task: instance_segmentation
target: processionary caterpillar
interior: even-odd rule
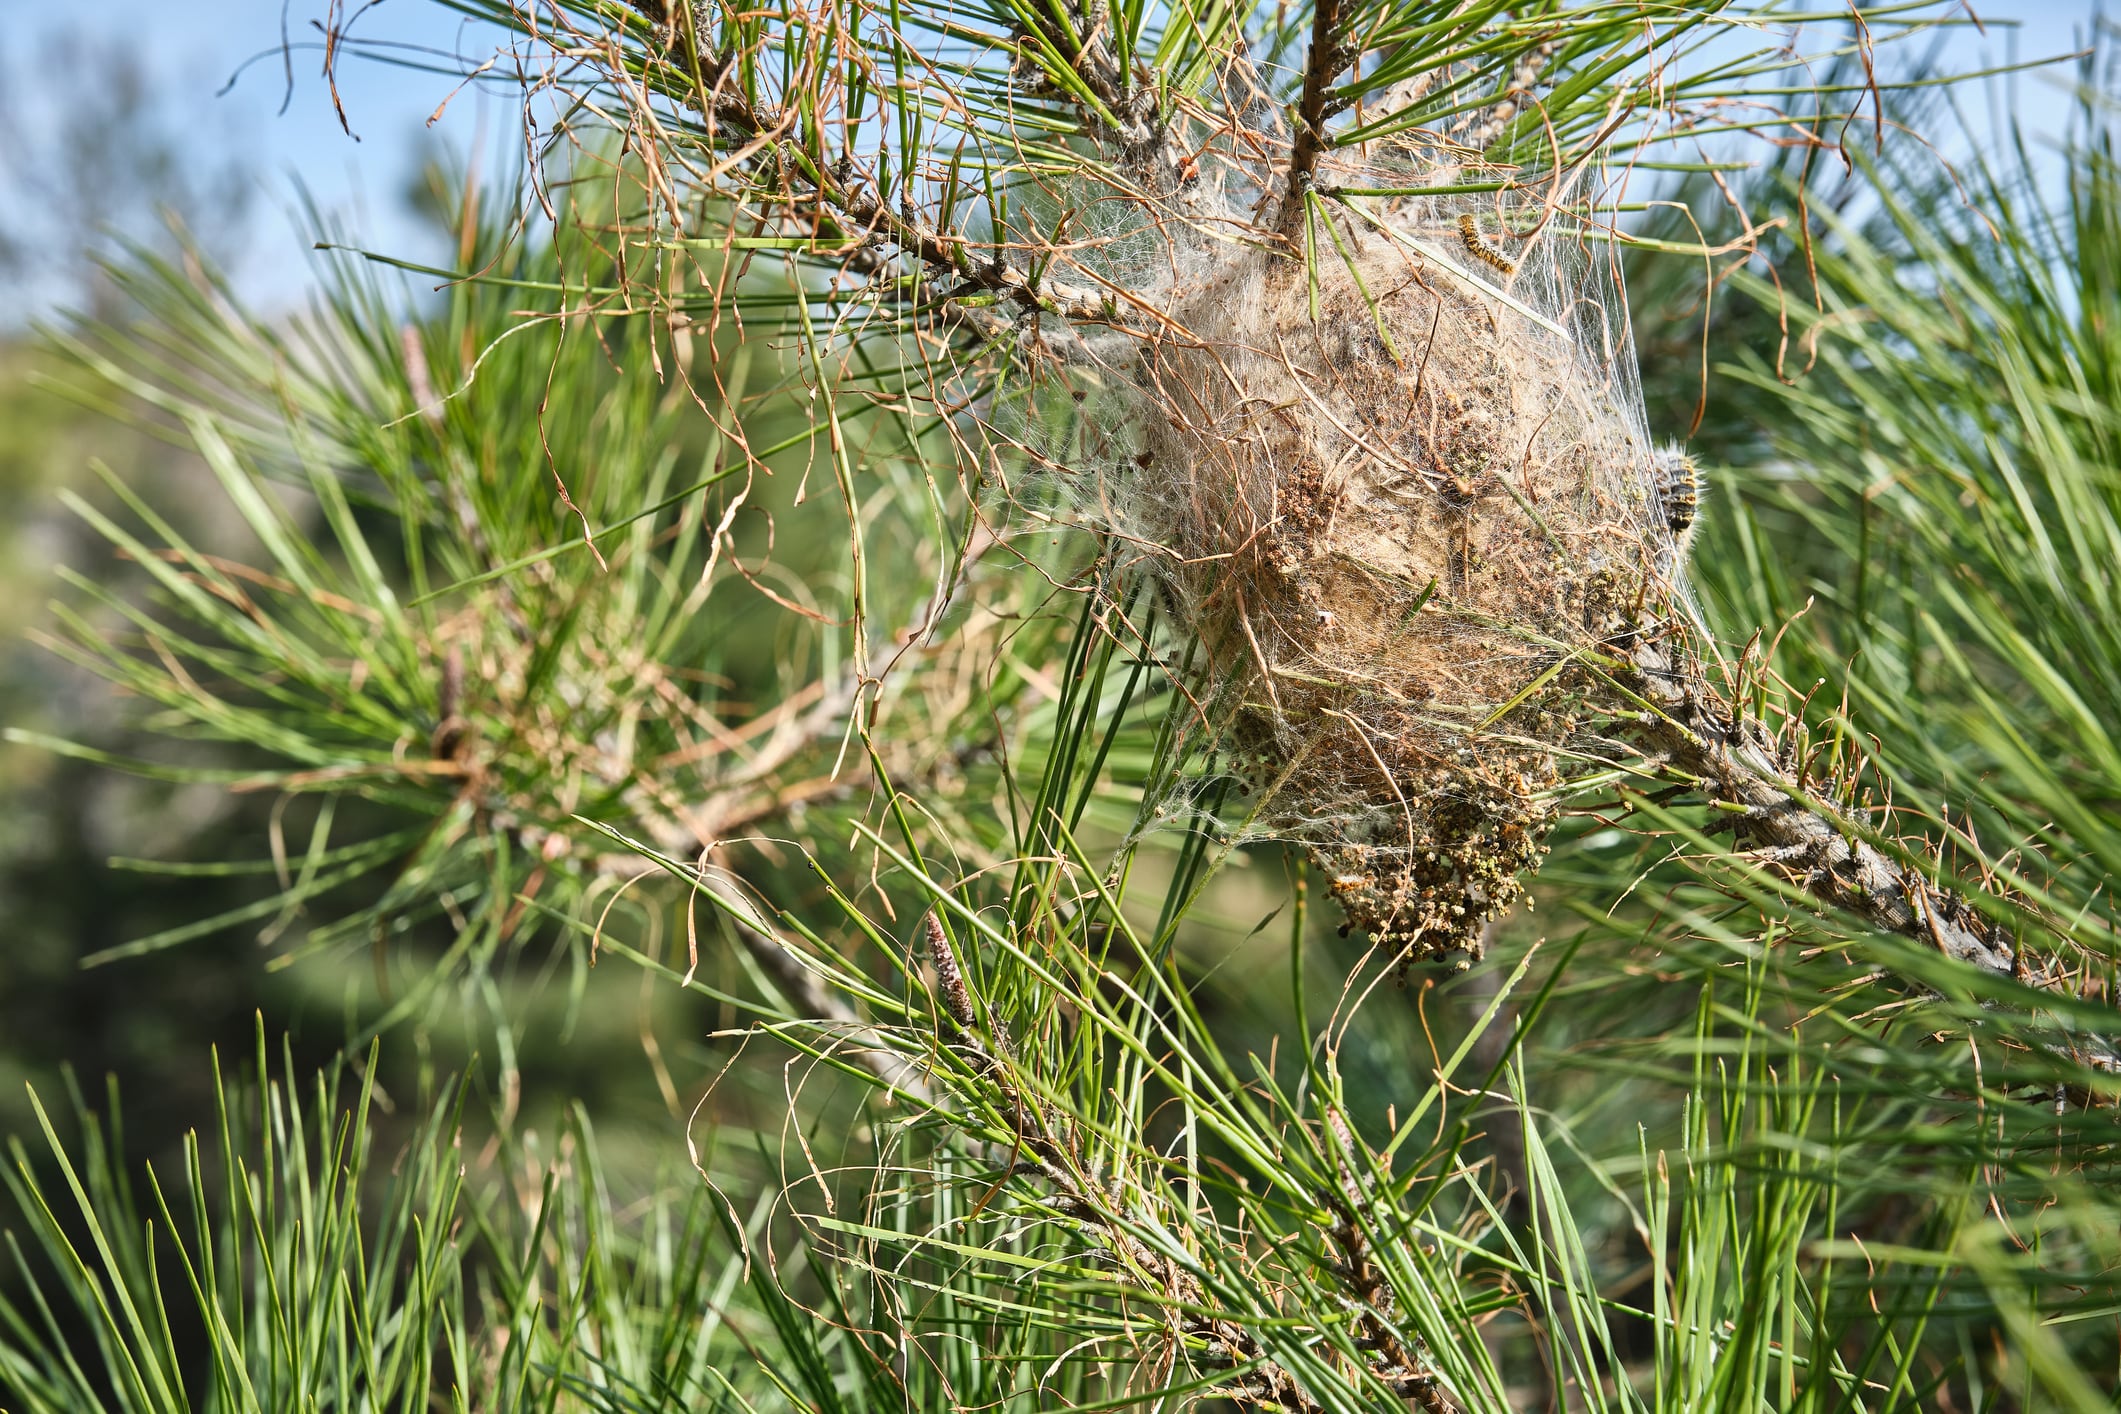
[[[1677,559],[1683,561],[1690,551],[1698,514],[1700,489],[1700,475],[1697,463],[1675,444],[1659,449],[1653,456],[1655,487],[1663,518],[1673,538]]]
[[[1471,213],[1463,213],[1458,220],[1462,242],[1471,254],[1504,275],[1515,274],[1516,265],[1498,253],[1485,243],[1479,232],[1475,216]]]

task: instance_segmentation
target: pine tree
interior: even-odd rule
[[[1778,8],[1319,0],[1288,6],[577,3],[457,5],[509,31],[509,60],[474,77],[521,94],[531,165],[497,190],[459,179],[454,267],[427,271],[339,248],[308,319],[260,321],[196,270],[142,260],[114,272],[152,322],[65,335],[81,397],[126,400],[211,466],[247,543],[195,544],[132,485],[75,507],[155,585],[144,604],[77,574],[50,643],[149,705],[166,754],[109,764],[277,800],[257,897],[104,960],[249,926],[297,967],[376,961],[341,1068],[311,1079],[261,1031],[251,1079],[223,1084],[219,1129],[142,1176],[109,1113],[14,1170],[29,1296],[0,1307],[0,1375],[12,1407],[1104,1408],[1222,1403],[1279,1410],[2106,1408],[2117,1377],[2111,962],[2121,664],[2109,583],[2121,532],[2112,425],[2116,163],[2093,106],[2054,201],[2016,153],[1955,173],[1888,134],[1918,103],[1873,50],[1947,19],[1947,7],[1878,7],[1788,49]],[[713,1083],[680,1081],[645,1025],[646,1058],[690,1142],[691,1167],[616,1180],[585,1108],[543,1139],[521,1112],[544,974],[579,1008],[589,967],[630,967],[721,1042]],[[1695,455],[1651,434],[1636,360],[1687,317],[1719,368]],[[475,1017],[491,1063],[389,1096],[388,1057],[451,1013]]]

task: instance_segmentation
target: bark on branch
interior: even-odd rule
[[[1315,170],[1326,146],[1325,125],[1332,80],[1345,64],[1338,28],[1341,6],[1340,0],[1315,0],[1312,32],[1302,88],[1298,102],[1290,161],[1277,226],[1285,238],[1294,235],[1304,214]]]
[[[713,123],[751,141],[767,140],[748,165],[769,167],[793,188],[788,195],[798,204],[814,201],[832,209],[856,249],[894,245],[932,271],[952,277],[959,286],[942,297],[956,302],[971,294],[990,294],[1028,313],[1045,312],[1088,323],[1112,319],[1115,309],[1113,297],[1095,287],[1035,279],[1015,267],[1001,250],[992,250],[984,260],[974,258],[972,243],[894,208],[846,160],[821,166],[812,153],[790,138],[771,136],[784,128],[783,114],[759,111],[743,95],[725,90],[723,82],[734,67],[734,55],[721,55],[710,61],[695,49],[689,0],[628,0],[631,5],[653,23],[676,64],[693,79],[692,105]]]
[[[2031,972],[2003,929],[1954,892],[1938,888],[1926,876],[1864,840],[1858,827],[1809,792],[1781,766],[1759,730],[1736,718],[1690,666],[1678,663],[1662,644],[1644,643],[1635,648],[1632,688],[1657,707],[1637,729],[1642,743],[1680,772],[1699,779],[1707,797],[1744,808],[1734,821],[1740,844],[1753,846],[1753,856],[1823,903],[1853,913],[1879,929],[1907,938],[1958,962],[2046,990],[2061,992],[2057,979]],[[2074,1036],[2058,1045],[2059,1052],[2092,1069],[2121,1076],[2121,1047],[2103,1036]]]

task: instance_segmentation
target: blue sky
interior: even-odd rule
[[[297,297],[310,277],[306,225],[295,215],[298,191],[305,191],[365,246],[432,258],[442,255],[403,199],[428,157],[446,145],[460,151],[519,138],[520,114],[493,94],[466,89],[431,127],[428,120],[454,85],[439,74],[348,58],[339,66],[336,83],[350,133],[341,126],[321,70],[320,36],[309,22],[327,12],[326,0],[288,0],[284,12],[292,66],[281,54],[282,0],[96,0],[96,4],[45,8],[41,22],[23,0],[0,0],[0,11],[21,10],[0,56],[0,82],[15,89],[11,107],[24,115],[14,162],[0,149],[0,220],[21,205],[24,175],[52,155],[38,146],[57,139],[53,112],[82,82],[81,74],[56,60],[62,36],[85,40],[89,54],[125,45],[147,72],[156,101],[153,120],[209,163],[240,174],[250,193],[250,213],[230,271],[242,293],[267,305]],[[380,0],[359,17],[354,33],[368,40],[404,45],[407,57],[440,50],[445,62],[468,69],[493,53],[495,32],[480,29],[429,0]],[[40,284],[24,291],[32,305],[51,291]]]
[[[245,60],[280,43],[282,0],[100,0],[89,6],[34,8],[24,0],[0,0],[0,11],[17,10],[9,51],[0,52],[0,80],[17,86],[16,107],[32,115],[15,126],[14,141],[28,144],[31,161],[42,132],[38,120],[82,81],[80,74],[42,60],[44,38],[68,27],[89,40],[129,46],[147,69],[161,100],[157,119],[245,177],[258,219],[249,222],[233,268],[240,290],[267,305],[297,297],[309,277],[306,243],[289,214],[298,182],[364,245],[416,257],[439,257],[401,197],[438,141],[462,149],[505,142],[518,133],[519,114],[497,96],[465,91],[431,129],[427,120],[452,86],[440,75],[364,62],[347,62],[339,74],[339,91],[354,138],[340,129],[313,46],[295,52],[292,92],[278,53],[254,61],[225,93],[220,91]],[[2013,46],[2020,58],[2067,53],[2088,29],[2096,0],[1974,0],[1976,12],[1992,23],[1988,39],[1962,31],[1950,59],[1960,68],[2002,61]],[[360,16],[356,32],[365,37],[481,60],[492,53],[494,38],[429,0],[380,0]],[[2025,74],[1995,92],[2037,131],[2056,129],[2068,108],[2059,86]],[[313,45],[318,37],[308,22],[325,12],[326,0],[286,0],[284,19],[295,43]],[[0,213],[20,208],[19,165],[0,159]],[[37,309],[50,291],[32,286],[7,303],[15,320]]]

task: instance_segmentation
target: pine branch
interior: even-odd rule
[[[1881,930],[1909,939],[1955,962],[2041,989],[2064,992],[2057,979],[2031,972],[2002,929],[1956,893],[1942,888],[1861,838],[1863,830],[1784,771],[1757,726],[1736,712],[1710,688],[1695,665],[1679,661],[1661,642],[1643,642],[1636,647],[1628,686],[1659,709],[1643,716],[1636,733],[1652,754],[1698,782],[1705,797],[1743,808],[1734,825],[1741,844],[1757,844],[1755,858],[1828,907],[1846,910]],[[2063,1050],[2070,1059],[2108,1075],[2121,1075],[2121,1048],[2108,1038],[2093,1036],[2074,1039]]]
[[[1150,1288],[1195,1311],[1211,1311],[1216,1304],[1192,1272],[1135,1237],[1114,1205],[1119,1198],[1078,1177],[1081,1169],[1064,1138],[1065,1126],[1052,1108],[1017,1085],[1008,1070],[1017,1060],[1014,1044],[1000,1021],[984,1022],[940,920],[932,912],[923,920],[929,955],[937,975],[937,992],[956,1037],[956,1046],[995,1088],[999,1109],[1015,1121],[1017,1151],[1030,1156],[1028,1168],[1054,1187],[1057,1207],[1099,1237],[1122,1263],[1138,1271]],[[1372,1374],[1395,1394],[1415,1400],[1427,1414],[1459,1414],[1458,1406],[1442,1391],[1432,1369],[1409,1353],[1378,1311],[1390,1312],[1393,1298],[1389,1284],[1369,1267],[1354,1205],[1360,1205],[1359,1189],[1347,1196],[1327,1195],[1325,1200],[1342,1218],[1335,1232],[1350,1260],[1341,1270],[1362,1309],[1360,1346],[1374,1358]],[[1213,1315],[1193,1318],[1179,1333],[1204,1343],[1221,1363],[1255,1367],[1250,1377],[1225,1391],[1245,1407],[1323,1413],[1325,1406],[1309,1395],[1237,1319]],[[1353,1143],[1336,1115],[1331,1117],[1353,1167]],[[1007,1171],[1020,1173],[1027,1168],[1010,1154]]]
[[[1310,44],[1294,120],[1294,131],[1283,195],[1275,226],[1285,238],[1294,238],[1305,212],[1315,169],[1327,145],[1325,126],[1332,81],[1348,62],[1338,30],[1341,0],[1315,0]]]
[[[692,45],[693,17],[688,0],[628,0],[656,23],[680,69],[695,76],[685,85],[687,101],[711,121],[763,146],[743,166],[753,173],[771,173],[770,182],[797,188],[787,192],[790,214],[800,219],[807,208],[811,226],[824,234],[821,207],[834,209],[851,244],[844,257],[896,246],[935,274],[950,277],[956,284],[939,299],[956,306],[973,292],[997,296],[1028,314],[1043,312],[1082,322],[1103,322],[1115,317],[1113,297],[1092,287],[1030,278],[997,249],[982,260],[973,258],[971,243],[962,236],[944,232],[893,207],[861,177],[851,158],[821,165],[798,141],[776,136],[794,125],[794,114],[757,110],[740,95],[725,90],[722,81],[734,67],[735,53],[720,54],[702,71]],[[1111,61],[1091,66],[1102,73]]]

